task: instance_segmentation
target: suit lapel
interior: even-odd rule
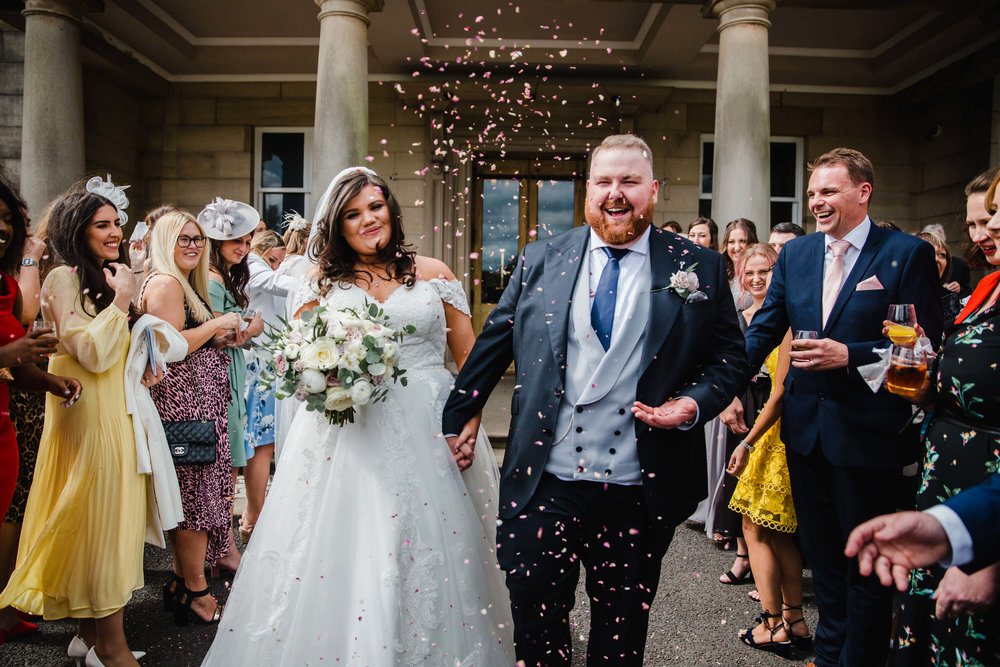
[[[650,257],[651,279],[648,326],[642,354],[642,361],[640,369],[640,378],[662,346],[674,324],[683,301],[673,291],[666,289],[670,283],[670,275],[680,269],[680,261],[673,255],[673,249],[665,235],[656,230],[652,230],[650,236]],[[690,258],[684,265],[690,265]]]
[[[565,365],[568,335],[568,323],[572,306],[573,290],[580,272],[583,257],[588,245],[590,227],[584,226],[559,238],[557,242],[550,242],[546,249],[543,277],[543,287],[546,300],[552,304],[552,312],[548,314],[549,339],[553,354],[561,374],[561,379],[565,379]]]
[[[862,276],[866,273],[874,258],[882,241],[882,237],[884,233],[882,229],[871,223],[867,238],[853,267],[838,295],[830,314],[824,331],[830,329],[843,309],[846,303],[853,294],[856,286]]]

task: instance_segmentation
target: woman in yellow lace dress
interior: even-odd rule
[[[811,641],[802,613],[802,558],[791,537],[797,526],[790,488],[784,445],[780,438],[780,418],[785,376],[789,367],[790,331],[779,347],[766,358],[765,365],[772,382],[772,393],[749,432],[731,456],[726,472],[740,478],[728,507],[743,515],[742,526],[762,606],[760,624],[740,633],[740,639],[748,646],[788,657],[793,646],[803,650],[810,649]],[[744,251],[737,268],[743,290],[752,296],[753,304],[742,312],[748,323],[763,303],[770,281],[772,268],[778,255],[768,244],[757,244]]]

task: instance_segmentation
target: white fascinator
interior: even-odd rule
[[[127,185],[123,186],[116,186],[112,183],[110,174],[107,174],[107,179],[105,180],[98,176],[93,177],[87,181],[85,188],[88,192],[99,195],[109,200],[115,207],[122,225],[126,225],[128,218],[124,210],[129,204],[129,200],[123,191],[131,186]]]
[[[259,213],[251,206],[242,202],[217,197],[198,214],[197,220],[209,238],[216,240],[230,240],[239,238],[252,232],[261,220]]]

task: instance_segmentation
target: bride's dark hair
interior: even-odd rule
[[[399,203],[385,181],[380,176],[359,170],[342,179],[335,187],[331,194],[326,214],[319,222],[319,229],[310,244],[309,255],[316,258],[320,274],[318,288],[324,297],[335,284],[352,282],[365,274],[370,281],[374,278],[369,271],[354,269],[359,256],[345,239],[342,232],[343,213],[348,204],[369,184],[379,188],[385,199],[390,215],[390,238],[386,245],[378,249],[376,257],[380,262],[384,262],[390,280],[401,280],[408,286],[415,282],[415,252],[405,243]]]

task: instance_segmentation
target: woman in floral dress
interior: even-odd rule
[[[922,442],[925,448],[922,477],[914,508],[922,511],[982,482],[1000,468],[1000,332],[1000,308],[996,305],[1000,285],[1000,271],[984,277],[944,339],[929,386],[925,384],[924,403],[937,400]],[[966,666],[1000,664],[1000,610],[994,604],[1000,584],[1000,562],[970,575],[955,566],[946,570],[936,565],[910,571],[910,586],[903,599],[896,630],[894,663],[897,667],[913,665]],[[982,248],[990,264],[1000,267],[1000,218],[997,192],[998,174],[985,196],[980,192],[968,196],[969,233],[973,241]],[[959,598],[980,600],[978,608],[967,614],[954,614],[949,601],[956,593]],[[985,207],[991,216],[980,210]]]

